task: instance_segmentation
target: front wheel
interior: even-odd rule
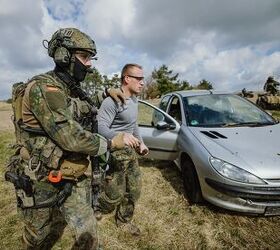
[[[189,159],[183,159],[182,162],[181,169],[183,181],[184,188],[189,201],[192,204],[198,203],[202,203],[203,199],[199,182],[197,174],[193,162]]]

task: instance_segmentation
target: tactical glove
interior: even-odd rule
[[[116,102],[120,102],[124,104],[126,103],[125,100],[125,96],[123,92],[119,89],[113,88],[109,88],[111,89],[106,89],[106,93],[108,97],[109,96],[115,100]]]
[[[124,134],[125,133],[121,132],[119,133],[115,136],[112,138],[111,143],[111,149],[121,149],[125,147],[124,138]]]

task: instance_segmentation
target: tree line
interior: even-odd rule
[[[188,81],[179,79],[179,73],[173,73],[173,70],[170,70],[167,65],[163,65],[158,69],[154,69],[151,75],[147,77],[141,97],[143,99],[151,99],[158,98],[165,94],[169,92],[181,90],[204,89],[213,89],[212,85],[208,80],[203,79],[196,85],[191,85]],[[92,97],[93,97],[97,90],[103,90],[106,88],[116,88],[120,87],[121,81],[119,74],[115,74],[110,78],[105,75],[101,75],[99,71],[95,68],[93,68],[93,72],[87,75],[84,81],[81,85],[84,90]],[[11,104],[12,100],[11,98],[5,101]]]
[[[149,99],[158,98],[165,94],[169,92],[181,90],[204,89],[208,90],[213,89],[212,83],[204,79],[202,79],[199,83],[195,85],[191,85],[188,81],[179,79],[179,73],[173,73],[173,70],[171,70],[165,65],[161,65],[158,69],[154,69],[150,76],[148,76],[144,86],[143,92],[140,96],[144,99]],[[92,96],[97,90],[102,90],[105,88],[115,88],[120,87],[121,80],[119,75],[115,74],[110,78],[105,75],[101,75],[98,70],[94,68],[92,73],[87,75],[82,85],[83,89]]]

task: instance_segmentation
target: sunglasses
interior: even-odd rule
[[[126,76],[134,78],[139,81],[143,81],[144,79],[144,77],[140,77],[131,75],[126,75]]]

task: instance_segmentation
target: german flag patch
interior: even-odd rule
[[[46,89],[48,90],[46,91],[59,91],[59,88],[55,86],[51,85],[47,85]]]

